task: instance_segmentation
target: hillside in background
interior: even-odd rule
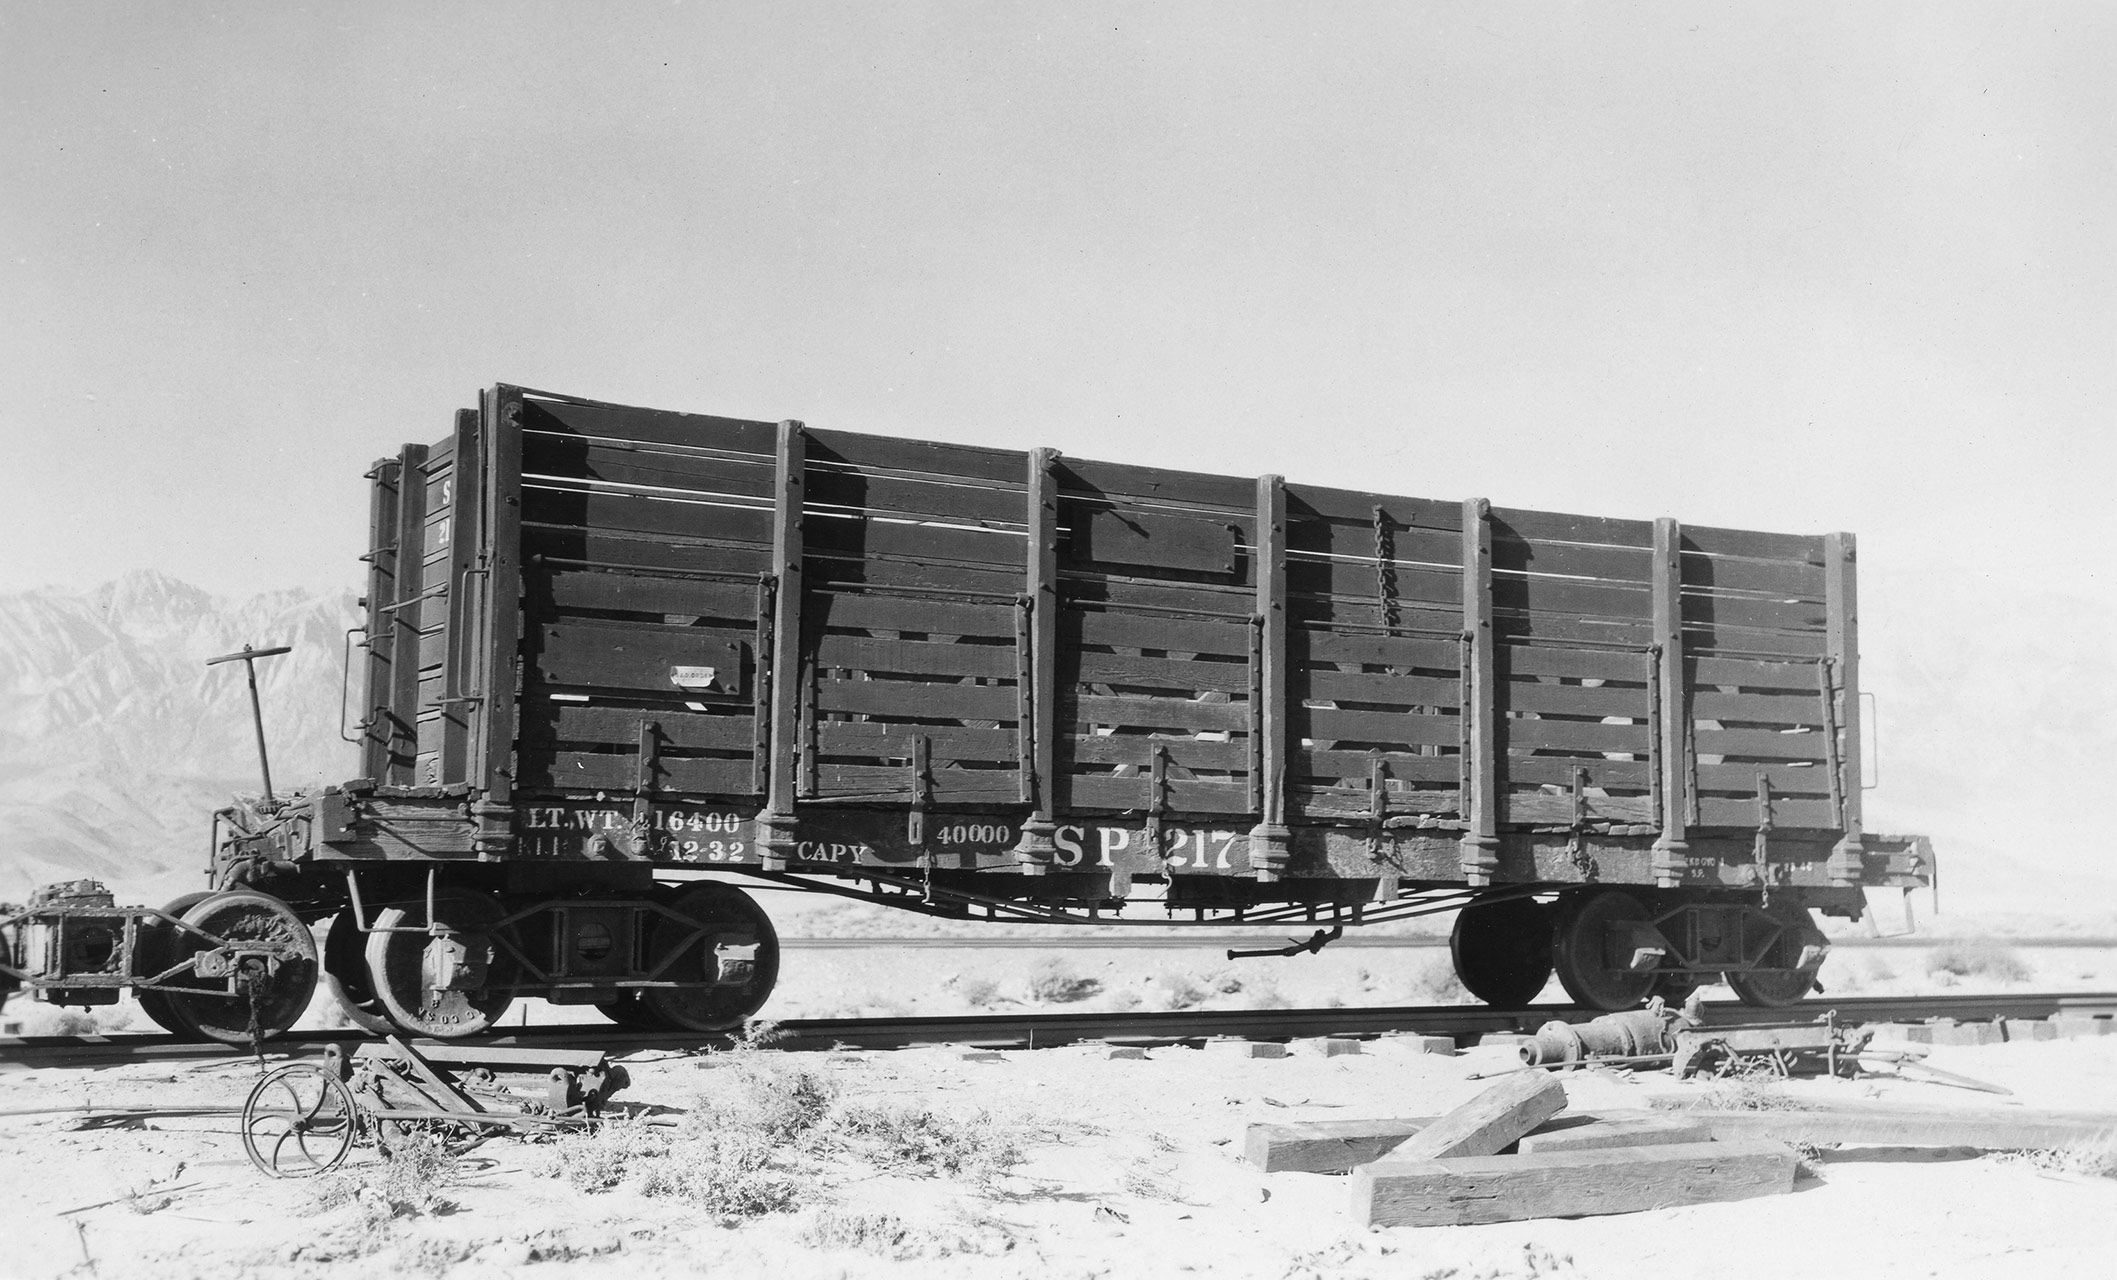
[[[338,736],[343,634],[355,620],[354,595],[282,591],[242,599],[218,598],[150,571],[85,591],[51,588],[0,596],[0,900],[19,899],[31,885],[86,875],[106,880],[129,901],[161,901],[200,884],[210,811],[259,784],[241,665],[206,668],[203,659],[251,645],[293,645],[294,653],[259,664],[275,784],[284,790],[353,776],[356,755]],[[1867,586],[1864,683],[1880,697],[1881,787],[1868,795],[1870,829],[1922,831],[1934,837],[1943,870],[1941,907],[1950,914],[1994,918],[2003,912],[2107,920],[2117,908],[2107,837],[2092,817],[2102,766],[2117,755],[2117,674],[2079,635],[2111,633],[2110,607],[2094,599],[2021,592],[1990,583],[1950,585],[1880,577]],[[1980,599],[1979,615],[2009,624],[1968,628],[1921,622],[1921,607],[1967,594]],[[927,929],[919,918],[878,911],[876,929]],[[867,931],[868,925],[833,915],[822,932]]]

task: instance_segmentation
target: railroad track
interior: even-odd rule
[[[782,950],[924,950],[947,949],[978,950],[1213,950],[1259,946],[1259,939],[1271,936],[1267,929],[1250,933],[1146,934],[1041,937],[1031,936],[861,935],[780,938]],[[1349,934],[1328,944],[1332,950],[1365,949],[1447,949],[1448,935],[1394,935],[1371,933]],[[1997,945],[2014,949],[2117,949],[2117,937],[2092,936],[2038,935],[1993,940]],[[1881,938],[1843,937],[1830,939],[1831,949],[1939,949],[1969,941],[1920,935]]]
[[[1087,1042],[1151,1046],[1227,1037],[1280,1040],[1321,1036],[1368,1037],[1396,1033],[1447,1035],[1463,1041],[1490,1032],[1530,1031],[1551,1020],[1585,1021],[1598,1011],[1570,1005],[1541,1005],[1509,1010],[1477,1005],[1358,1008],[1102,1013],[1038,1013],[889,1019],[808,1019],[779,1022],[774,1047],[790,1050],[887,1049],[947,1044],[986,1048],[1035,1049]],[[1728,1000],[1704,1004],[1706,1026],[1753,1026],[1821,1018],[1831,1010],[1844,1022],[1917,1021],[1944,1016],[1969,1021],[2009,1018],[2043,1019],[2060,1012],[2117,1017],[2117,992],[1813,999],[1790,1009],[1759,1009]],[[0,1068],[90,1067],[145,1061],[239,1058],[249,1054],[245,1047],[185,1042],[166,1035],[108,1035],[0,1039]],[[632,1031],[602,1022],[513,1028],[461,1041],[484,1046],[597,1048],[616,1056],[645,1051],[692,1051],[726,1046],[726,1037]],[[293,1057],[321,1054],[328,1044],[358,1044],[374,1037],[348,1030],[288,1032],[266,1044],[268,1054]]]

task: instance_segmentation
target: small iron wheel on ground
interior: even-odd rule
[[[1552,957],[1556,973],[1569,996],[1580,1005],[1607,1011],[1627,1010],[1641,1005],[1660,978],[1653,970],[1635,971],[1611,961],[1605,930],[1614,925],[1647,922],[1651,917],[1638,900],[1623,891],[1605,889],[1561,899]]]
[[[716,882],[699,882],[688,887],[669,903],[669,910],[682,919],[657,915],[647,932],[650,968],[675,951],[677,957],[657,976],[679,982],[704,982],[716,985],[684,988],[647,988],[642,998],[646,1007],[670,1026],[686,1030],[721,1031],[739,1027],[766,1002],[777,980],[780,944],[766,914],[741,890]],[[755,945],[754,962],[741,982],[720,983],[719,945]]]
[[[500,904],[481,894],[458,890],[440,894],[435,903],[437,922],[449,932],[435,936],[422,926],[426,910],[391,907],[378,912],[364,950],[368,979],[383,1014],[400,1028],[415,1034],[447,1039],[480,1033],[495,1023],[512,1002],[512,993],[493,981],[510,967],[485,930],[505,917]],[[444,947],[454,942],[471,951],[470,964],[484,963],[485,984],[467,988],[448,981],[439,968]]]
[[[1487,1005],[1514,1008],[1528,1003],[1540,993],[1552,974],[1553,909],[1529,897],[1472,902],[1459,911],[1450,936],[1450,953],[1457,976],[1467,990]]]
[[[361,1117],[351,1093],[335,1074],[315,1065],[298,1063],[278,1068],[261,1078],[249,1093],[241,1112],[241,1136],[245,1153],[258,1169],[273,1178],[303,1178],[325,1173],[342,1163],[360,1136]]]
[[[192,928],[180,932],[175,942],[179,958],[196,959],[218,949],[209,937],[242,949],[266,953],[241,960],[235,995],[228,992],[229,980],[185,973],[159,993],[170,1011],[190,1029],[207,1039],[232,1044],[250,1043],[254,1027],[257,1039],[268,1039],[292,1027],[306,1009],[316,986],[318,967],[314,938],[306,924],[284,902],[263,893],[241,890],[209,894],[192,905],[181,918]]]

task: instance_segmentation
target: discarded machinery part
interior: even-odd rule
[[[1651,1059],[1659,1062],[1676,1050],[1680,1037],[1692,1023],[1683,1013],[1670,1009],[1657,996],[1643,1009],[1606,1014],[1584,1023],[1572,1024],[1555,1020],[1546,1023],[1519,1049],[1524,1063],[1533,1066],[1581,1064],[1596,1059]]]
[[[444,1039],[476,1034],[495,1024],[514,998],[504,983],[490,981],[494,967],[506,964],[484,929],[505,918],[501,905],[483,894],[452,889],[431,900],[432,917],[423,933],[405,908],[391,907],[378,912],[364,952],[369,981],[386,1018],[407,1032]]]
[[[382,1043],[361,1045],[349,1060],[337,1045],[327,1048],[323,1070],[346,1083],[351,1097],[373,1129],[377,1145],[386,1154],[401,1147],[412,1132],[425,1132],[446,1145],[475,1140],[493,1130],[542,1131],[583,1126],[597,1120],[609,1096],[629,1084],[628,1074],[599,1051],[424,1044],[416,1047],[393,1035]],[[506,1088],[497,1078],[501,1072],[543,1076],[533,1091]]]
[[[1659,978],[1655,970],[1661,954],[1641,955],[1647,948],[1634,946],[1629,955],[1612,959],[1612,935],[1623,930],[1651,929],[1649,914],[1634,896],[1612,888],[1562,897],[1552,947],[1553,966],[1564,988],[1576,1003],[1592,1008],[1613,1011],[1635,1008],[1647,997]]]
[[[738,1027],[761,1007],[776,984],[780,961],[778,936],[765,913],[746,892],[718,882],[701,881],[687,888],[656,914],[647,931],[649,979],[701,985],[645,988],[643,999],[647,1007],[667,1025],[681,1030],[720,1031]]]
[[[1923,1054],[1900,1050],[1879,1050],[1872,1048],[1862,1048],[1856,1056],[1862,1066],[1870,1058],[1887,1063],[1899,1076],[1909,1073],[1906,1078],[1945,1084],[2011,1097],[2014,1091],[2005,1087],[1930,1066],[1923,1061]]]
[[[326,1173],[342,1163],[360,1136],[362,1123],[355,1097],[329,1065],[297,1063],[275,1069],[260,1079],[248,1094],[239,1119],[244,1152],[258,1169],[273,1178],[304,1178]]]
[[[1460,910],[1450,934],[1450,953],[1457,976],[1467,990],[1488,1005],[1510,1008],[1528,1004],[1543,990],[1553,972],[1553,908],[1526,896],[1496,900],[1475,900]]]
[[[1779,960],[1778,966],[1744,971],[1732,970],[1724,975],[1729,986],[1746,1005],[1770,1008],[1795,1005],[1816,988],[1816,975],[1829,949],[1828,941],[1815,924],[1808,909],[1783,899],[1759,910],[1783,931],[1764,949],[1761,961]]]
[[[170,920],[149,916],[140,921],[136,934],[134,976],[153,978],[177,966],[184,959],[180,947],[183,931]],[[163,991],[145,986],[134,988],[135,999],[149,1019],[180,1039],[195,1040],[200,1038],[199,1028],[192,1024],[179,1004]],[[197,891],[177,897],[162,908],[163,915],[179,920],[196,904],[211,896],[211,891]]]
[[[332,917],[325,926],[322,951],[322,977],[327,989],[349,1021],[358,1028],[379,1035],[398,1030],[377,995],[367,967],[365,952],[368,936],[360,931],[356,914],[348,909]]]
[[[1316,930],[1306,942],[1290,938],[1288,947],[1257,949],[1230,949],[1225,952],[1228,960],[1267,957],[1290,957],[1301,954],[1318,954],[1325,946],[1343,937],[1343,925],[1335,925],[1327,930]]]
[[[290,907],[278,899],[255,891],[239,890],[209,894],[186,910],[178,943],[179,963],[189,963],[191,973],[177,977],[161,991],[186,1028],[208,1039],[235,1045],[268,1039],[292,1027],[306,1009],[316,986],[318,965],[314,936]]]
[[[1674,1036],[1672,1070],[1679,1079],[1696,1074],[1724,1075],[1744,1070],[1765,1069],[1784,1078],[1814,1062],[1827,1074],[1839,1074],[1850,1070],[1873,1034],[1872,1028],[1840,1025],[1832,1012],[1815,1021],[1765,1026],[1705,1029],[1691,1027],[1679,1029]]]
[[[292,651],[291,646],[276,646],[257,649],[246,643],[241,651],[207,659],[204,665],[211,666],[239,660],[245,665],[257,748],[260,759],[264,801],[266,805],[276,807],[262,718],[260,697],[255,672],[255,659],[284,655]]]

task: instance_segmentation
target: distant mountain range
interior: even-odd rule
[[[258,790],[257,764],[241,664],[206,668],[203,659],[251,645],[292,645],[293,653],[258,663],[275,784],[284,790],[342,780],[357,772],[356,753],[338,737],[344,635],[356,621],[355,592],[278,591],[245,598],[219,597],[145,570],[88,590],[48,588],[0,596],[0,900],[18,900],[35,884],[86,876],[105,879],[129,901],[158,902],[202,884],[209,815],[233,793]],[[2114,622],[2106,600],[2020,595],[1986,582],[1977,591],[1984,626],[1922,624],[1914,606],[1952,593],[1873,598],[1864,643],[1863,681],[1881,699],[1881,788],[1869,797],[1869,828],[1931,834],[1942,861],[1943,907],[1952,913],[2022,912],[2107,915],[2117,910],[2117,853],[2098,815],[2105,775],[2117,754],[2117,671],[2104,655]]]

